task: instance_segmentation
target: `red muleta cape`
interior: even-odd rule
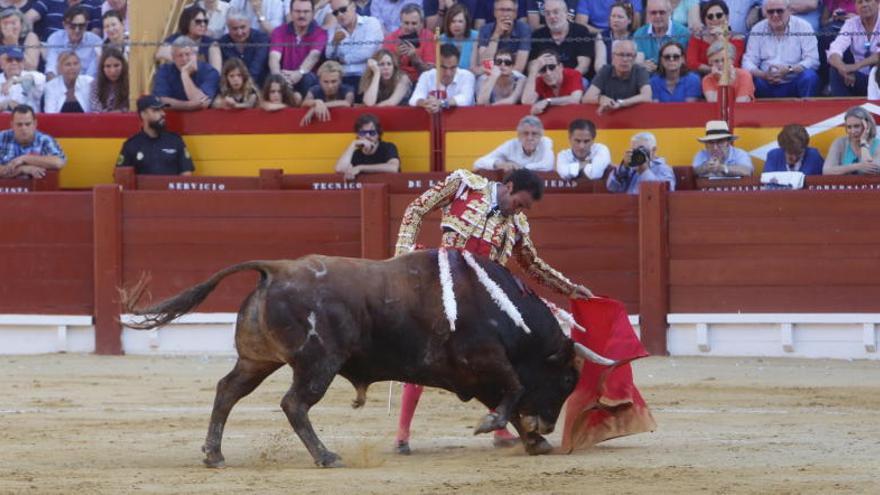
[[[584,363],[578,384],[566,402],[562,447],[562,452],[571,453],[574,449],[587,448],[608,439],[655,430],[656,424],[650,411],[634,383],[630,361],[649,355],[641,344],[629,322],[624,305],[620,301],[599,297],[587,300],[571,299],[571,307],[575,320],[587,330],[586,334],[576,329],[572,329],[572,339],[602,355],[620,362],[617,366],[610,368],[589,362]]]

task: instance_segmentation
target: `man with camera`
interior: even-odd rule
[[[344,174],[347,180],[355,179],[359,173],[373,173],[386,172],[395,173],[400,171],[400,162],[398,150],[393,143],[382,141],[382,129],[378,117],[372,114],[367,113],[359,115],[354,126],[357,137],[346,149],[337,161],[334,171]]]
[[[626,151],[622,162],[609,174],[606,184],[609,192],[624,192],[630,194],[639,194],[639,184],[644,181],[665,181],[669,183],[670,190],[675,190],[675,176],[671,167],[667,165],[664,158],[656,156],[657,150],[657,144],[655,136],[648,132],[643,132],[633,136],[630,145],[630,149]]]
[[[423,26],[423,14],[420,6],[413,4],[406,4],[400,12],[400,28],[385,36],[384,48],[397,54],[401,70],[407,74],[412,82],[416,83],[421,73],[433,68],[436,61],[436,50],[432,34]]]

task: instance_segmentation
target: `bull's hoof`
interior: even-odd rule
[[[507,422],[501,419],[500,415],[494,412],[493,412],[486,415],[483,420],[475,429],[474,434],[488,433],[506,427]]]
[[[365,403],[365,399],[358,397],[351,402],[351,406],[353,409],[357,409],[362,407]]]
[[[330,452],[326,452],[320,459],[316,460],[316,464],[320,467],[327,468],[337,468],[344,467],[344,465],[341,461],[341,458],[337,454]]]
[[[496,448],[508,448],[515,447],[519,442],[519,438],[515,437],[507,438],[496,436],[493,439],[493,446]]]
[[[524,443],[525,448],[526,452],[530,455],[543,455],[548,454],[553,451],[553,447],[547,440],[542,437],[538,436],[537,438],[530,439]]]
[[[217,452],[206,452],[206,456],[203,460],[204,465],[209,468],[216,469],[220,469],[225,468],[225,458],[221,453]]]

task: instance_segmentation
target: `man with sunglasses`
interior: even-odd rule
[[[336,163],[335,172],[344,174],[347,180],[355,179],[360,173],[395,173],[400,171],[400,160],[398,150],[393,143],[383,141],[381,124],[377,116],[369,113],[359,115],[355,123],[354,128],[357,138],[351,142]]]
[[[542,113],[552,106],[559,106],[579,103],[583,94],[583,86],[581,74],[577,70],[565,67],[561,64],[559,54],[552,49],[548,49],[531,62],[529,75],[523,92],[522,103],[532,105],[531,114],[537,115]]]
[[[659,49],[669,41],[678,41],[686,51],[690,33],[688,28],[671,20],[672,9],[669,0],[648,0],[646,5],[647,23],[636,31],[633,36],[636,41],[638,52],[637,62],[644,66],[650,72],[656,71],[659,65]]]
[[[763,7],[765,18],[752,28],[741,66],[752,74],[756,91],[756,96],[762,98],[799,97],[812,97],[817,95],[819,87],[819,78],[816,70],[819,66],[819,58],[816,39],[813,29],[808,22],[792,15],[788,0],[765,0]]]
[[[81,63],[81,74],[96,77],[98,68],[98,53],[94,48],[102,46],[102,39],[94,33],[88,31],[89,10],[82,6],[74,6],[65,12],[63,21],[64,29],[56,32],[49,36],[47,43],[48,47],[47,52],[45,70],[47,79],[51,80],[59,73],[57,66],[58,57],[62,52],[74,51],[78,56]]]
[[[43,42],[47,41],[49,36],[64,29],[63,23],[66,12],[71,8],[79,6],[87,11],[87,30],[100,37],[102,31],[101,18],[101,0],[41,0],[30,2],[30,7],[26,6],[22,9],[28,19],[32,24],[36,33]]]
[[[358,15],[353,0],[330,0],[331,13],[336,19],[337,23],[328,30],[328,43],[325,50],[326,59],[338,61],[343,67],[345,73],[343,82],[356,88],[366,67],[366,61],[381,47],[384,37],[381,24],[376,18]]]

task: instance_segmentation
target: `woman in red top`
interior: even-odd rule
[[[727,4],[722,0],[710,0],[700,5],[700,15],[704,26],[701,32],[692,35],[688,43],[687,58],[687,68],[693,71],[697,71],[702,77],[712,71],[706,55],[707,50],[712,43],[720,38],[721,34],[729,29],[729,23],[728,19],[729,11]],[[734,66],[739,68],[745,48],[745,39],[740,33],[731,33],[729,41],[735,48],[735,55]]]

